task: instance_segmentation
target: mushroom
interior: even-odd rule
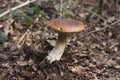
[[[67,38],[68,34],[74,32],[78,32],[84,29],[84,27],[83,23],[77,20],[67,18],[61,19],[63,18],[59,18],[57,19],[52,19],[48,21],[48,25],[55,30],[58,31],[58,38],[56,42],[55,46],[52,50],[48,55],[47,58],[50,62],[51,63],[56,60],[60,60],[61,57],[64,52],[65,47],[67,42]]]

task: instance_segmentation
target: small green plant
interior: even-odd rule
[[[25,7],[25,10],[29,13],[33,14],[34,13],[40,13],[42,11],[38,8],[34,7]]]
[[[24,13],[20,13],[12,10],[10,12],[13,16],[18,17],[23,17],[25,21],[26,25],[29,25],[27,26],[31,25],[32,21],[31,17]],[[46,18],[46,16],[44,12],[38,8],[32,7],[25,7],[26,13],[32,14],[36,13],[40,14],[43,18]]]
[[[69,2],[73,2],[75,0],[64,0],[62,1]]]
[[[5,40],[7,37],[4,33],[0,33],[0,40]]]
[[[46,2],[48,2],[48,0],[43,0]]]
[[[69,11],[67,9],[63,8],[62,7],[63,12],[62,10],[63,15],[68,15],[69,13]],[[58,5],[55,6],[56,11],[60,12],[60,6]]]
[[[0,9],[0,14],[4,12],[2,11],[4,10]]]
[[[44,12],[38,8],[32,7],[26,7],[25,10],[29,13],[33,14],[34,13],[38,13],[44,18],[46,18],[46,16]]]
[[[26,25],[30,25],[32,22],[31,18],[27,15],[23,13],[21,13],[11,10],[10,13],[14,16],[19,17],[23,17],[25,21]]]

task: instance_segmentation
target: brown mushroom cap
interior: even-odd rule
[[[59,18],[57,19],[53,19],[48,21],[48,25],[49,25],[54,29],[61,32],[68,32],[68,33],[72,32],[76,32],[80,31],[84,29],[84,27],[83,23],[77,20],[67,18],[63,19]]]

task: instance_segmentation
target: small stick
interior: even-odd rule
[[[6,11],[1,14],[0,13],[0,18],[6,15],[12,10],[16,10],[20,8],[29,4],[36,1],[37,0],[29,0],[25,2],[24,3],[12,8]]]
[[[85,0],[82,0],[82,1],[81,5],[79,9],[80,11],[83,7],[85,2]],[[77,5],[76,4],[76,6],[77,6]]]
[[[63,16],[63,0],[60,0],[60,18],[64,17]]]
[[[99,15],[83,7],[82,8],[82,9],[87,11],[92,14],[96,16],[104,21],[105,21],[107,20],[103,17],[102,17]]]
[[[109,27],[114,25],[120,22],[120,20],[118,20],[114,22],[109,25],[106,26],[98,30],[94,30],[89,32],[80,38],[80,39],[85,37],[86,36],[91,35],[89,34],[93,33],[104,30]]]
[[[118,19],[120,19],[120,9],[119,0],[117,0],[117,5],[116,3],[118,15]]]
[[[19,40],[17,44],[18,47],[20,48],[24,43],[25,39],[30,32],[29,28],[22,36]]]

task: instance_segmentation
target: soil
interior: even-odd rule
[[[46,57],[53,48],[58,35],[57,32],[52,29],[47,25],[47,21],[51,19],[60,17],[60,13],[58,9],[60,8],[60,1],[56,0],[50,0],[46,1],[42,0],[38,0],[31,4],[27,5],[27,7],[32,8],[39,8],[43,14],[40,14],[36,12],[30,13],[24,9],[25,7],[18,9],[17,12],[23,13],[27,15],[31,18],[32,22],[30,25],[26,25],[24,17],[20,16],[14,16],[11,14],[6,15],[0,18],[0,80],[120,80],[120,24],[119,22],[110,26],[114,22],[120,20],[120,0],[71,0],[73,2],[66,2],[70,0],[63,1],[63,18],[71,18],[82,21],[85,26],[85,30],[75,33],[71,33],[68,37],[68,41],[66,46],[65,51],[60,61],[54,61],[53,63],[49,63],[46,59]],[[0,11],[5,11],[20,4],[26,0],[0,0]],[[109,26],[103,30],[99,30],[107,26]],[[92,31],[96,31],[89,34],[87,34]]]

